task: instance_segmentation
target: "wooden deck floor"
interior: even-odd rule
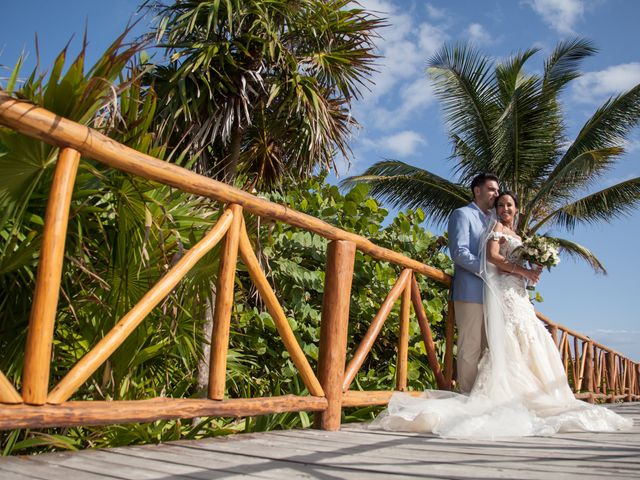
[[[252,478],[275,479],[302,478],[326,479],[429,478],[465,479],[488,478],[548,479],[563,478],[640,478],[640,403],[611,406],[619,413],[636,419],[634,429],[630,432],[612,434],[563,434],[548,438],[526,438],[510,441],[476,443],[458,440],[445,440],[429,435],[402,434],[367,430],[363,425],[347,425],[339,432],[308,430],[283,431],[215,438],[198,441],[182,441],[156,445],[40,455],[33,457],[0,457],[0,479],[29,479],[64,480],[83,479],[215,479]]]

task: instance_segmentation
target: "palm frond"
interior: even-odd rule
[[[577,224],[589,224],[601,221],[610,221],[615,218],[619,218],[629,214],[640,205],[640,177],[636,177],[591,194],[561,207],[552,212],[531,228],[534,232],[547,222],[559,225],[569,230],[573,230]]]
[[[495,86],[492,80],[490,60],[466,44],[458,44],[451,47],[446,45],[430,59],[427,71],[434,82],[436,95],[440,98],[445,118],[452,134],[462,139],[476,153],[471,158],[476,159],[473,164],[461,162],[456,169],[464,180],[468,180],[480,171],[489,171],[492,154],[491,125],[495,110],[491,101],[495,94]]]
[[[557,45],[549,58],[545,61],[544,68],[544,89],[548,90],[552,90],[556,93],[560,91],[566,84],[580,76],[579,65],[585,58],[595,54],[597,50],[592,42],[588,40],[578,37],[563,40]]]
[[[596,273],[607,274],[607,272],[604,266],[598,258],[587,248],[577,243],[566,239],[544,235],[547,237],[557,242],[560,248],[560,252],[567,255],[572,258],[586,261],[594,270]]]
[[[585,152],[610,148],[621,148],[624,141],[632,130],[640,121],[640,83],[626,92],[611,98],[604,103],[585,124],[554,170],[549,177],[549,181],[556,181],[557,177],[562,177],[564,181],[570,181],[569,186],[573,188],[583,186],[606,171],[609,164],[603,165],[596,169],[583,171],[567,168],[575,158]]]
[[[566,203],[573,196],[574,189],[570,187],[573,185],[575,176],[588,176],[593,173],[597,175],[601,171],[605,170],[614,164],[615,160],[625,151],[620,147],[610,147],[586,151],[575,157],[569,162],[565,164],[565,166],[561,171],[557,171],[554,177],[549,179],[541,185],[537,192],[529,201],[526,210],[534,214],[538,206],[543,205],[550,205]],[[543,202],[542,203],[542,199],[547,199]]]
[[[341,182],[341,187],[348,187],[363,183],[371,186],[370,195],[380,200],[384,200],[393,206],[399,208],[422,208],[434,223],[440,224],[446,221],[453,210],[469,203],[473,199],[469,189],[461,185],[452,182],[432,173],[396,160],[386,160],[375,164],[367,169],[362,175],[350,177]]]

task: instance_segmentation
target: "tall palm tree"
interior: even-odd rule
[[[198,154],[200,171],[227,182],[241,177],[243,184],[261,187],[276,184],[285,177],[296,179],[308,177],[316,168],[327,169],[335,168],[334,159],[338,151],[347,159],[350,153],[347,140],[356,122],[350,113],[350,104],[366,82],[376,57],[373,53],[375,32],[383,22],[347,0],[231,0],[223,1],[177,0],[170,5],[156,4],[158,19],[156,34],[168,57],[168,63],[157,66],[150,78],[162,102],[158,116],[161,134],[170,140],[176,154]]]
[[[582,127],[573,141],[568,142],[559,96],[569,82],[580,76],[579,65],[583,59],[597,52],[592,43],[584,39],[576,38],[560,42],[545,62],[542,75],[524,72],[524,65],[539,49],[528,49],[496,64],[468,45],[446,45],[431,59],[427,70],[434,83],[437,96],[441,101],[453,148],[452,156],[458,181],[451,181],[426,170],[395,160],[380,161],[358,176],[347,178],[343,184],[365,183],[371,185],[371,194],[396,206],[422,207],[435,223],[442,223],[454,209],[471,201],[470,180],[480,172],[493,172],[501,178],[503,189],[514,191],[520,199],[519,230],[527,236],[555,226],[572,231],[576,225],[603,222],[630,213],[640,203],[640,177],[634,178],[594,191],[597,181],[623,156],[625,140],[640,120],[640,85],[607,100]],[[584,246],[563,238],[556,238],[565,253],[588,262],[598,272],[606,272],[601,262]]]

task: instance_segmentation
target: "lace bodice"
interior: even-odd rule
[[[514,236],[505,234],[501,232],[493,232],[488,236],[489,240],[499,241],[502,239],[506,240],[500,244],[499,253],[507,259],[508,261],[513,262],[520,263],[521,259],[516,249],[522,245],[522,241],[518,238]]]

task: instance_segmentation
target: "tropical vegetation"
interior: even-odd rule
[[[349,0],[238,0],[216,1],[180,0],[167,6],[161,2],[152,6],[158,18],[154,33],[165,54],[147,77],[159,95],[158,132],[168,142],[174,156],[184,155],[197,158],[196,168],[203,174],[248,188],[272,188],[285,180],[307,178],[317,171],[335,169],[336,152],[348,161],[350,152],[347,141],[357,123],[351,112],[351,102],[358,98],[362,87],[366,85],[375,60],[373,40],[382,21]]]
[[[345,11],[343,2],[309,2],[310,7],[326,9],[314,14],[326,49],[314,56],[288,37],[275,47],[292,50],[278,53],[295,79],[274,75],[280,67],[272,65],[261,74],[269,80],[250,88],[266,88],[270,96],[254,95],[242,105],[243,138],[234,179],[246,187],[280,186],[261,194],[445,270],[452,265],[441,249],[444,242],[418,226],[425,218],[420,209],[403,212],[390,224],[382,226],[387,212],[360,185],[344,195],[321,176],[312,175],[315,168],[330,169],[335,153],[346,147],[346,126],[354,124],[346,109],[370,65],[369,41],[364,34],[366,14],[361,10]],[[54,341],[51,387],[64,375],[219,218],[220,205],[82,158],[72,199]],[[183,77],[176,61],[165,68],[152,63],[143,42],[125,43],[126,32],[108,48],[93,67],[85,68],[86,48],[68,66],[68,52],[64,48],[47,74],[36,69],[22,81],[20,60],[3,88],[12,94],[98,130],[117,141],[155,157],[211,174],[226,161],[217,148],[229,152],[231,139],[218,132],[204,150],[191,143],[194,138],[176,139],[175,128],[202,128],[198,120],[216,118],[229,108],[233,119],[234,96],[222,96],[223,86],[216,84],[215,102],[198,102],[192,90],[202,78]],[[205,257],[72,398],[79,400],[127,400],[159,396],[196,397],[204,395],[198,372],[206,342],[203,334],[218,268],[217,249]],[[44,211],[59,149],[0,127],[0,370],[20,386],[26,334],[43,231]],[[260,223],[248,216],[246,220],[256,247],[293,330],[314,368],[317,360],[327,240],[280,223]],[[227,391],[230,397],[307,393],[244,269],[239,262],[228,361]],[[0,451],[5,454],[154,442],[310,424],[310,417],[304,412],[237,420],[202,418],[191,421],[170,420],[141,424],[12,431],[0,433]],[[400,271],[395,266],[358,254],[355,270],[349,341],[352,352]],[[389,388],[394,384],[398,313],[396,307],[355,382],[357,388]],[[410,324],[409,388],[422,389],[435,386],[417,324]],[[439,354],[443,355],[442,336],[446,291],[435,282],[419,278]],[[253,17],[246,9],[275,8],[278,2],[221,2],[226,24],[238,31]],[[258,157],[253,137],[263,135],[268,154],[279,161],[271,177],[246,161]],[[347,411],[345,420],[371,418],[372,408]],[[241,40],[255,41],[256,24],[228,47],[235,52]],[[186,87],[187,97],[172,98],[170,79]],[[330,40],[332,22],[339,22],[346,31],[336,35],[346,43]],[[191,98],[191,116],[183,116],[177,102]],[[235,63],[224,54],[209,60],[215,62]],[[177,77],[160,77],[159,72],[173,68]],[[349,47],[354,49],[355,68],[349,69]],[[332,5],[341,9],[333,18],[327,8]],[[259,122],[267,112],[269,129]],[[297,130],[310,133],[295,139]],[[302,64],[298,72],[289,62]],[[234,77],[241,85],[244,73]],[[287,14],[302,16],[300,9]],[[294,35],[281,25],[279,31]]]
[[[372,195],[396,207],[422,208],[433,222],[442,224],[454,209],[469,203],[472,199],[469,185],[473,177],[482,172],[492,172],[500,176],[503,189],[513,191],[519,197],[520,209],[518,228],[525,236],[545,231],[558,242],[563,252],[587,262],[598,272],[605,272],[605,267],[589,249],[571,240],[552,236],[548,229],[559,228],[572,232],[577,225],[601,223],[629,213],[640,204],[640,176],[598,188],[598,182],[622,157],[630,133],[640,122],[640,84],[608,100],[595,111],[570,141],[562,108],[562,94],[570,83],[581,75],[579,66],[584,59],[596,53],[596,48],[587,40],[575,38],[561,41],[546,60],[541,73],[527,73],[525,65],[540,49],[531,48],[496,62],[467,44],[446,45],[430,59],[427,70],[441,103],[452,146],[452,159],[457,180],[449,180],[422,168],[394,160],[381,161],[368,168],[363,174],[345,179],[344,185],[369,184]]]

